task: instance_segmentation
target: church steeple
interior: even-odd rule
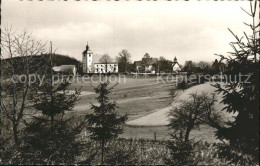
[[[177,62],[177,58],[175,56],[174,61],[175,62]]]
[[[87,41],[86,50],[87,52],[89,49],[88,43]]]

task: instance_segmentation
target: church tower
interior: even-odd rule
[[[177,58],[175,56],[174,61],[174,63],[177,63]]]
[[[82,53],[83,59],[82,58],[83,68],[83,73],[90,73],[94,71],[91,71],[91,70],[93,59],[93,53],[89,48],[88,43],[86,46],[86,50]]]

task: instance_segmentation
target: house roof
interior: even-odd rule
[[[137,66],[141,66],[142,65],[142,61],[134,61],[134,64]]]
[[[57,72],[60,72],[69,70],[73,70],[75,68],[73,67],[77,67],[74,65],[60,65],[62,66],[57,66],[53,67],[53,70]]]
[[[177,66],[181,67],[178,62],[173,62],[172,65],[173,68],[175,65],[179,65]]]
[[[150,58],[147,60],[147,64],[150,65],[156,64],[158,62],[158,58]]]
[[[152,65],[157,63],[158,62],[158,58],[142,58],[142,60],[140,61],[134,61],[134,63],[136,66],[140,66],[145,63],[144,62],[148,63],[146,64],[148,65]]]
[[[118,64],[119,63],[113,62],[108,62],[107,64]],[[107,63],[94,63],[94,64],[107,65],[105,64]]]

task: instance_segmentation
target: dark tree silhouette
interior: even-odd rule
[[[214,108],[214,105],[216,101],[214,95],[212,97],[208,95],[205,93],[199,94],[195,93],[191,93],[187,101],[182,101],[181,105],[180,106],[175,108],[169,113],[169,117],[171,117],[171,119],[169,125],[173,130],[174,128],[174,133],[172,134],[177,134],[179,138],[186,142],[189,141],[189,135],[192,129],[199,129],[199,125],[204,124],[210,124],[215,125],[216,122],[219,122],[220,117],[219,116],[216,112]]]
[[[129,67],[131,55],[126,49],[123,49],[116,58],[116,62],[117,61],[120,68],[120,72],[121,71],[127,72]]]
[[[104,157],[104,149],[108,141],[116,137],[123,132],[123,127],[127,119],[127,115],[120,117],[119,117],[117,112],[114,110],[118,107],[115,101],[111,102],[109,100],[109,96],[107,96],[111,93],[114,86],[110,88],[108,88],[109,82],[104,82],[106,83],[100,83],[100,85],[99,86],[95,88],[95,92],[100,95],[95,99],[98,101],[99,105],[97,106],[92,104],[91,110],[92,108],[94,111],[94,113],[86,115],[88,123],[87,129],[90,133],[90,138],[95,141],[98,141],[100,144],[102,152],[100,153],[102,154],[101,158],[101,162],[103,165]]]
[[[257,1],[253,2],[250,2],[251,12],[244,11],[252,18],[252,24],[244,24],[250,27],[252,31],[251,35],[244,33],[244,37],[241,38],[236,35],[229,29],[229,30],[237,41],[229,43],[234,50],[234,52],[230,52],[231,56],[226,57],[221,54],[221,61],[225,61],[227,66],[226,73],[232,78],[222,87],[218,82],[214,85],[217,89],[217,93],[223,93],[222,103],[228,105],[222,110],[231,113],[238,113],[233,122],[228,122],[225,126],[219,127],[216,136],[222,140],[224,139],[229,141],[229,144],[220,148],[220,155],[230,161],[230,163],[243,164],[241,165],[258,163],[259,159],[259,83],[259,54],[260,50],[259,39],[259,24],[257,16]],[[240,77],[240,80],[234,81],[239,75],[245,75]]]
[[[85,124],[85,119],[81,120],[78,119],[74,121],[74,117],[66,117],[65,112],[70,110],[71,112],[79,96],[80,91],[75,90],[75,93],[69,94],[66,90],[69,85],[67,76],[60,80],[54,80],[54,76],[52,70],[52,60],[50,55],[50,60],[44,71],[44,78],[43,83],[39,86],[34,87],[37,91],[35,95],[30,98],[36,111],[41,112],[40,116],[33,116],[33,120],[26,124],[24,131],[23,142],[23,146],[20,147],[20,154],[15,159],[17,163],[38,164],[47,164],[74,163],[77,155],[79,155],[84,145],[76,140],[78,134],[80,134]]]
[[[34,38],[31,34],[25,31],[21,33],[13,31],[11,27],[6,26],[2,32],[1,37],[1,59],[6,59],[1,61],[1,91],[0,106],[1,118],[3,117],[9,120],[12,124],[11,128],[12,128],[14,142],[18,147],[19,141],[19,131],[20,125],[23,120],[25,114],[25,110],[31,105],[27,101],[28,96],[35,93],[31,87],[31,83],[29,80],[31,74],[38,74],[42,69],[43,65],[41,61],[37,61],[35,57],[39,56],[43,52],[45,52],[45,44],[43,44],[39,41]],[[22,75],[24,79],[18,79]]]
[[[105,65],[105,73],[107,73],[107,67],[108,63],[111,63],[112,62],[112,58],[107,54],[105,54],[99,59],[99,63],[104,63]]]

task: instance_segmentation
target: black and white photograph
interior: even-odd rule
[[[1,68],[0,81],[0,165],[205,165],[259,165],[259,76],[260,64],[259,60],[260,46],[259,0],[243,1],[214,1],[200,0],[183,1],[117,0],[1,0],[1,37],[0,46]]]

